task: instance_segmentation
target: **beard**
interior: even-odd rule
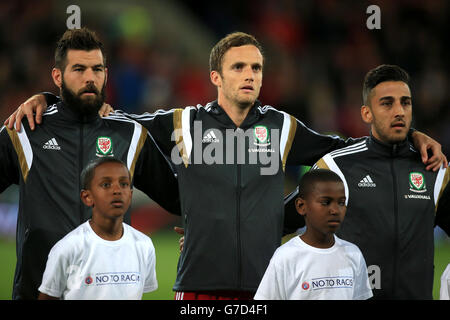
[[[76,93],[70,89],[66,85],[63,79],[61,86],[61,94],[62,100],[67,106],[70,109],[76,114],[82,116],[91,116],[96,115],[102,106],[105,100],[105,93],[106,81],[104,84],[100,92],[98,90],[93,83],[89,83],[84,87],[82,88]],[[94,97],[90,96],[84,97],[82,95],[87,92],[96,94]]]

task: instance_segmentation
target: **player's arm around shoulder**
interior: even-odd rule
[[[0,193],[10,185],[19,183],[19,170],[18,170],[20,166],[17,154],[11,139],[10,135],[15,134],[6,127],[4,126],[0,128],[0,188]]]
[[[353,138],[348,138],[344,139],[336,134],[321,134],[311,129],[298,119],[292,117],[295,121],[295,130],[292,141],[292,147],[287,158],[287,165],[311,165],[326,154],[338,149],[351,146],[355,144],[366,140],[367,137]]]

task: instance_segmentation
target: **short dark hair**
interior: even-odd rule
[[[105,163],[117,163],[123,165],[127,170],[130,177],[131,179],[131,176],[125,163],[122,161],[116,158],[112,157],[100,157],[89,162],[85,168],[83,170],[81,174],[81,185],[83,190],[88,190],[91,188],[91,184],[95,174],[95,169],[101,165]]]
[[[223,58],[225,54],[230,48],[234,47],[238,47],[246,45],[253,45],[257,47],[264,59],[264,56],[262,47],[255,37],[249,34],[241,32],[235,32],[230,34],[229,34],[220,40],[212,49],[210,55],[209,63],[210,67],[210,71],[217,71],[222,75],[222,68]]]
[[[59,40],[57,43],[55,51],[55,67],[60,69],[63,73],[67,63],[67,54],[68,50],[82,50],[89,51],[99,49],[101,50],[103,57],[103,64],[106,65],[106,56],[104,50],[103,44],[98,37],[95,32],[87,28],[84,27],[80,29],[75,29],[67,30]]]
[[[303,175],[299,183],[298,189],[299,189],[298,197],[305,199],[313,190],[315,186],[318,182],[338,182],[342,183],[342,181],[338,174],[330,170],[324,169],[315,169],[307,172]]]
[[[409,86],[410,77],[406,71],[397,65],[393,65],[383,64],[369,71],[366,75],[364,79],[363,90],[362,94],[363,96],[363,104],[369,106],[370,104],[370,91],[380,83],[388,81],[401,81],[405,83]]]

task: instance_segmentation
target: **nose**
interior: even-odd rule
[[[336,203],[332,204],[330,204],[329,209],[329,213],[332,215],[338,215],[339,213],[339,205]]]
[[[393,109],[395,117],[404,117],[405,115],[405,111],[403,106],[400,101],[396,101],[393,106]]]
[[[84,82],[87,83],[91,83],[93,84],[95,79],[95,75],[93,70],[91,68],[87,68],[84,72],[83,74],[84,78]]]
[[[113,184],[112,189],[114,195],[118,195],[121,194],[121,188],[119,184]]]
[[[245,77],[246,82],[247,80],[254,81],[254,74],[253,70],[251,66],[247,66],[245,69],[244,73]]]

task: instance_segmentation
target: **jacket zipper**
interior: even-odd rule
[[[238,271],[237,276],[238,284],[238,288],[241,288],[242,282],[242,270],[241,251],[240,226],[240,212],[241,184],[240,179],[241,181],[241,165],[237,163],[237,186],[236,195],[237,199],[236,204],[236,222],[237,244],[237,261]]]
[[[83,169],[83,149],[84,151],[83,144],[83,134],[84,130],[83,129],[84,125],[82,122],[80,125],[80,129],[79,144],[80,150],[78,158],[78,182],[79,180],[78,186],[79,184],[78,192],[80,192],[82,186],[81,185],[81,173]],[[84,222],[84,213],[83,211],[84,207],[82,202],[80,201],[79,209],[79,213],[80,225]]]
[[[237,250],[237,287],[240,288],[242,287],[242,261],[241,254],[242,248],[241,248],[240,225],[240,213],[241,191],[241,169],[242,165],[239,164],[239,160],[237,154],[237,146],[235,150],[237,170],[236,177],[237,177],[236,196],[236,228]],[[240,133],[242,129],[236,128],[236,132]],[[242,137],[240,135],[236,135],[239,137],[236,139],[240,139]],[[235,144],[239,146],[239,143]],[[244,142],[245,144],[245,139]]]
[[[396,154],[397,150],[397,145],[394,143],[392,151],[392,157],[390,163],[393,180],[394,210],[394,241],[393,264],[393,268],[392,291],[392,296],[396,296],[396,284],[398,265],[398,245],[399,247],[398,240],[399,235],[398,224],[398,212],[397,189],[397,181],[396,174],[394,166],[394,158]]]

